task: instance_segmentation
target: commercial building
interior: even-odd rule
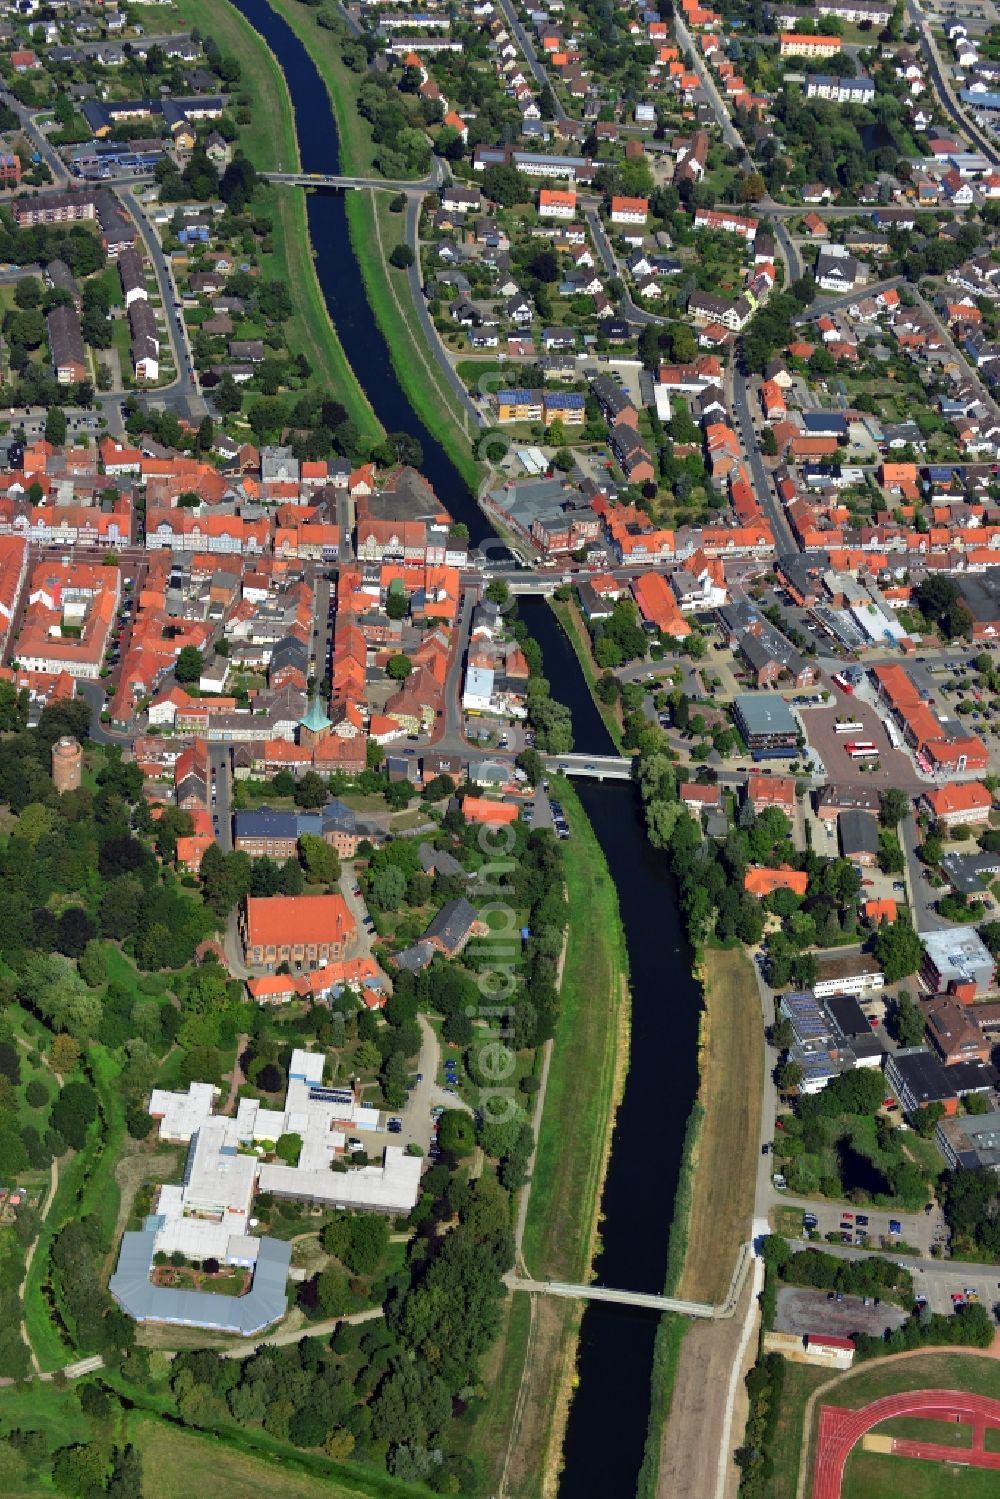
[[[941,1104],[947,1116],[957,1114],[959,1099],[973,1093],[989,1093],[997,1082],[996,1068],[977,1061],[961,1062],[947,1067],[925,1047],[911,1047],[887,1053],[885,1071],[888,1087],[897,1098],[905,1114],[911,1115],[921,1108],[933,1103]]]
[[[739,694],[734,701],[734,711],[736,724],[754,758],[791,757],[799,752],[799,725],[784,699],[777,693]]]
[[[153,1090],[148,1113],[160,1122],[160,1139],[189,1144],[183,1183],[160,1186],[153,1212],[145,1220],[142,1231],[125,1233],[109,1291],[124,1311],[138,1321],[163,1322],[254,1335],[284,1315],[291,1245],[250,1234],[253,1197],[258,1190],[332,1208],[398,1214],[411,1212],[419,1192],[421,1160],[392,1145],[384,1147],[381,1164],[343,1170],[353,1134],[371,1139],[378,1127],[378,1111],[360,1102],[351,1089],[323,1085],[324,1056],[295,1048],[290,1059],[288,1091],[283,1108],[269,1109],[256,1099],[242,1098],[235,1118],[213,1113],[220,1091],[211,1084],[194,1082],[185,1093]],[[178,1254],[188,1261],[216,1260],[221,1265],[252,1271],[252,1281],[242,1297],[157,1284],[156,1254]],[[289,1134],[301,1141],[296,1165],[274,1159],[274,1145]]]
[[[931,993],[952,992],[965,1002],[970,1002],[976,995],[992,988],[995,981],[995,964],[992,956],[975,929],[964,927],[952,927],[921,934],[924,955],[919,975]]]
[[[993,1111],[979,1116],[960,1116],[942,1119],[937,1126],[936,1142],[951,1168],[977,1169],[985,1166],[1000,1174],[1000,1112]]]
[[[972,825],[988,821],[993,799],[987,787],[978,782],[948,784],[925,791],[923,800],[928,810],[935,819],[949,826],[956,824]]]
[[[825,1002],[817,997],[813,990],[782,995],[780,1003],[781,1013],[790,1021],[794,1035],[789,1057],[803,1069],[802,1092],[817,1093],[836,1075],[856,1067],[879,1068],[884,1053],[856,1002],[850,998]]]
[[[812,989],[819,999],[840,994],[854,995],[858,997],[882,990],[885,981],[882,969],[873,955],[861,954],[820,955],[818,959],[818,973]]]

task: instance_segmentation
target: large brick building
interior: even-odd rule
[[[240,925],[246,961],[249,966],[275,968],[283,962],[311,969],[326,963],[344,958],[356,932],[356,924],[341,894],[293,896],[248,897],[241,912]]]

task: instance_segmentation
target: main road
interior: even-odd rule
[[[569,118],[536,53],[533,42],[524,29],[518,17],[513,0],[498,0],[499,6],[510,29],[521,50],[526,62],[540,89],[548,87],[555,103],[555,118],[559,125],[564,126],[569,122]]]
[[[913,0],[907,0],[908,13],[920,36],[921,49],[925,57],[938,100],[945,111],[955,123],[983,153],[994,166],[1000,165],[1000,153],[995,142],[972,121],[954,94],[932,32],[930,22],[925,19],[921,7]]]
[[[172,382],[149,395],[161,395],[178,390],[183,396],[189,415],[195,419],[206,415],[207,407],[197,387],[194,363],[183,318],[177,308],[179,301],[171,270],[155,232],[149,222],[142,207],[131,192],[122,192],[121,197],[129,210],[143,240],[157,279],[164,315],[167,336],[173,355],[178,377]]]
[[[798,548],[783,509],[778,499],[772,475],[765,464],[758,444],[753,422],[749,381],[738,366],[733,369],[733,407],[737,430],[750,467],[756,497],[771,526],[778,554],[797,552]]]

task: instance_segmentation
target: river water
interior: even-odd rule
[[[602,847],[618,892],[629,957],[632,1006],[629,1072],[616,1122],[602,1200],[601,1251],[595,1263],[595,1279],[603,1285],[658,1293],[663,1288],[668,1240],[686,1123],[697,1089],[697,1032],[701,993],[691,974],[691,954],[681,928],[673,884],[662,859],[647,843],[638,797],[631,783],[578,781],[577,790]],[[633,1499],[646,1433],[656,1314],[595,1302],[582,1316],[577,1389],[569,1415],[560,1499]],[[342,194],[315,190],[308,197],[308,218],[320,286],[346,354],[385,429],[414,435],[423,447],[423,470],[453,517],[466,523],[474,545],[492,531],[445,449],[427,431],[404,396],[370,307],[350,241]],[[264,0],[234,0],[280,62],[291,92],[303,171],[330,173],[339,169],[336,125],[325,86],[300,40]],[[576,749],[597,753],[614,750],[573,651],[547,604],[537,599],[521,599],[521,614],[540,643],[553,693],[572,710]]]

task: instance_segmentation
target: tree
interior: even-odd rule
[[[924,1037],[924,1020],[920,1008],[906,991],[901,991],[890,1004],[886,1023],[890,1033],[901,1047],[911,1047],[920,1045]]]
[[[408,268],[414,264],[414,255],[411,247],[403,242],[394,246],[389,256],[390,265],[398,269]]]
[[[85,1145],[88,1126],[97,1116],[97,1096],[90,1084],[82,1081],[73,1081],[65,1084],[51,1109],[51,1123],[71,1147],[80,1149]]]
[[[65,1033],[59,1033],[53,1039],[49,1054],[49,1061],[52,1071],[62,1077],[74,1072],[79,1062],[81,1051],[80,1046],[74,1038]]]
[[[905,919],[899,917],[894,923],[881,925],[875,940],[875,954],[885,973],[886,982],[891,984],[917,971],[920,965],[922,954],[922,946],[919,936]]]
[[[53,406],[48,409],[45,427],[45,437],[47,441],[55,446],[62,446],[66,443],[67,421],[65,412],[60,406]]]
[[[879,818],[884,828],[893,829],[907,816],[910,809],[910,799],[906,793],[894,788],[879,792]]]
[[[307,883],[334,885],[339,880],[341,872],[341,863],[335,849],[320,836],[304,833],[299,840],[300,855],[306,872]]]
[[[376,872],[373,877],[369,896],[370,904],[378,910],[389,911],[396,910],[405,898],[407,881],[403,870],[395,866],[389,866]]]
[[[475,1146],[475,1129],[470,1115],[461,1110],[449,1109],[439,1119],[438,1142],[442,1151],[456,1158],[460,1158],[471,1153]]]
[[[195,646],[189,645],[182,648],[175,663],[174,674],[177,681],[185,684],[198,682],[201,676],[203,665],[202,655]]]
[[[282,1135],[275,1144],[275,1153],[282,1161],[291,1166],[297,1166],[303,1142],[301,1136],[295,1133],[288,1133]]]
[[[314,771],[308,771],[295,783],[294,798],[296,805],[308,810],[313,810],[325,805],[328,798],[328,789],[322,778]]]
[[[413,669],[411,659],[400,652],[390,657],[386,666],[386,672],[388,676],[397,681],[404,681],[411,673]]]
[[[895,832],[883,827],[879,834],[879,841],[878,864],[883,873],[891,874],[902,873],[905,868],[905,858],[898,838]]]

